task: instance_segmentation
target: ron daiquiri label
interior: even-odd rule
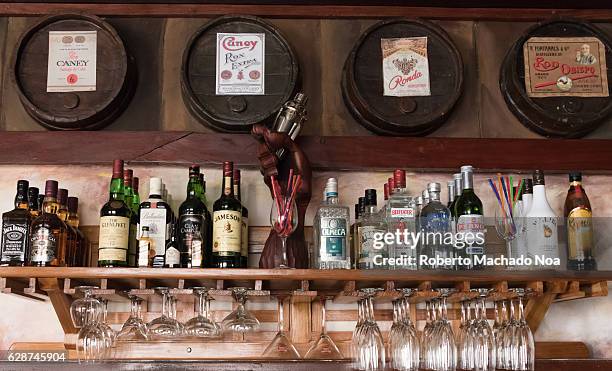
[[[320,220],[320,259],[323,261],[341,261],[346,259],[346,242],[347,230],[346,219],[342,218],[322,217]]]
[[[92,91],[96,91],[96,83],[97,31],[49,31],[48,69],[47,74],[47,92],[61,92]]]
[[[587,256],[591,256],[593,251],[593,233],[592,212],[589,210],[581,207],[577,207],[570,212],[567,218],[568,250],[568,259],[584,261]]]
[[[213,211],[213,252],[219,255],[223,255],[228,253],[232,254],[241,252],[241,240],[242,230],[241,211],[225,210]]]
[[[9,224],[8,223],[2,226],[2,243],[0,248],[1,254],[0,262],[15,260],[25,261],[28,248],[28,241],[29,235],[28,231],[29,227],[27,224],[19,224],[15,223]]]
[[[601,41],[595,37],[532,37],[526,41],[523,47],[525,75],[525,86],[528,96],[535,97],[573,96],[580,97],[609,97],[605,53],[605,47]]]
[[[128,217],[108,216],[102,216],[100,222],[98,261],[122,261],[127,262],[127,253],[129,245],[129,234],[130,222]]]
[[[414,37],[412,38],[403,38],[381,39],[383,79],[383,92],[385,96],[394,96],[398,97],[411,96],[431,96],[427,48],[427,37]]]
[[[265,95],[265,34],[261,33],[217,33],[216,62],[216,95]]]

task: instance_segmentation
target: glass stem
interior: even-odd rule
[[[278,321],[278,331],[282,333],[283,331],[284,333],[284,315],[283,300],[282,298],[278,298],[278,316],[279,314]]]
[[[204,294],[203,292],[199,292],[198,294],[198,298],[197,305],[198,305],[197,310],[197,315],[200,317],[206,317],[205,314],[205,310],[204,298]]]
[[[324,336],[327,332],[326,331],[326,310],[325,306],[326,302],[324,298],[321,302],[321,323],[322,333]]]
[[[162,295],[162,317],[167,317],[168,311],[168,295],[165,291]]]
[[[520,295],[518,298],[519,316],[521,322],[524,323],[525,321],[524,310],[523,303],[523,299]]]
[[[138,298],[136,297],[132,297],[131,300],[131,317],[138,318],[139,318],[139,307]]]
[[[286,236],[282,236],[284,237],[281,237],[281,246],[282,260],[281,265],[285,267],[288,267],[287,251],[286,244],[287,237]]]

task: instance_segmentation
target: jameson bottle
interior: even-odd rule
[[[582,185],[582,174],[578,172],[574,172],[569,174],[570,187],[565,201],[564,210],[564,215],[566,219],[567,235],[567,254],[568,258],[567,265],[567,270],[597,270],[596,262],[593,256],[594,250],[593,227],[591,206],[586,193]]]
[[[233,173],[233,183],[234,193],[237,200],[241,202],[242,208],[241,236],[241,268],[248,268],[248,252],[249,248],[248,241],[248,209],[242,204],[241,197],[241,188],[240,190],[241,177],[240,170],[235,169]]]
[[[138,242],[137,238],[138,230],[138,213],[134,211],[133,207],[134,203],[133,180],[133,170],[129,169],[125,169],[123,174],[124,192],[124,201],[131,211],[129,232],[128,253],[128,266],[132,267],[136,267],[136,263],[138,251]]]
[[[88,266],[89,262],[88,258],[88,254],[86,250],[85,239],[85,235],[78,229],[80,222],[78,214],[78,197],[68,197],[67,202],[68,215],[67,224],[73,228],[77,232],[76,248],[73,260],[71,263],[72,266]]]
[[[28,190],[28,207],[30,214],[32,217],[32,219],[36,218],[40,213],[40,207],[38,198],[39,196],[39,189],[36,187],[29,187]]]
[[[148,199],[141,203],[139,211],[139,227],[146,226],[149,228],[149,236],[152,242],[153,248],[155,251],[155,255],[153,262],[153,267],[163,267],[164,263],[165,249],[166,245],[169,241],[170,231],[173,221],[173,214],[169,204],[162,199],[163,190],[162,189],[162,179],[158,177],[152,177],[149,183],[149,195]]]
[[[65,253],[62,249],[63,244],[62,241],[64,235],[64,224],[57,215],[59,207],[57,201],[58,183],[54,180],[47,180],[45,186],[45,196],[42,205],[42,213],[32,222],[30,236],[30,265],[42,267],[45,266],[61,266],[65,265],[64,257]]]
[[[103,267],[107,267],[126,266],[128,257],[129,234],[131,211],[124,201],[124,189],[123,184],[124,164],[122,160],[115,160],[113,164],[113,173],[110,185],[109,201],[103,205],[100,211],[100,224],[98,254],[98,266]]]
[[[483,206],[481,201],[476,195],[473,188],[473,170],[472,166],[467,165],[461,167],[461,176],[462,190],[461,194],[455,202],[456,233],[462,235],[465,243],[465,247],[461,248],[457,245],[457,256],[464,258],[469,258],[471,263],[466,265],[461,263],[457,269],[480,269],[483,267],[482,263],[475,262],[475,259],[485,254],[484,235],[485,231]],[[465,240],[468,236],[468,241]]]
[[[213,267],[218,268],[240,268],[241,264],[241,228],[242,208],[240,202],[234,197],[233,186],[233,162],[224,162],[223,167],[223,173],[222,194],[215,202],[213,206]]]
[[[192,165],[189,169],[189,180],[187,185],[186,198],[179,208],[178,226],[177,235],[179,245],[179,249],[182,255],[181,266],[192,268],[203,267],[204,260],[211,257],[205,255],[203,250],[204,246],[201,242],[202,236],[207,236],[210,220],[206,218],[208,211],[205,204],[200,200],[200,167],[197,165]],[[195,235],[199,235],[198,239]]]
[[[17,183],[17,191],[15,199],[15,209],[2,214],[2,226],[0,266],[25,266],[29,257],[29,239],[30,225],[32,221],[32,217],[29,211],[28,194],[28,186],[29,184],[27,180],[19,180]]]

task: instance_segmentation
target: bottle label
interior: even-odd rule
[[[391,208],[390,211],[390,216],[393,218],[414,218],[415,216],[415,210],[412,208]]]
[[[343,218],[324,217],[320,219],[320,259],[323,261],[339,261],[347,259],[346,258],[347,221]]]
[[[371,268],[374,262],[374,256],[378,254],[382,254],[382,250],[378,250],[374,248],[374,238],[375,234],[380,233],[386,232],[382,230],[373,226],[362,226],[358,228],[359,257],[359,265]]]
[[[527,217],[527,245],[528,253],[532,259],[536,256],[543,256],[554,259],[559,257],[558,246],[558,235],[557,224],[558,222],[556,217]]]
[[[248,235],[248,220],[247,216],[242,218],[241,239],[241,256],[249,258],[248,257],[249,244]]]
[[[179,240],[182,246],[186,246],[188,242],[196,232],[200,233],[203,238],[205,234],[204,230],[203,232],[204,219],[203,215],[195,214],[184,214],[179,217]]]
[[[43,262],[48,263],[56,258],[57,244],[57,240],[54,234],[47,228],[43,226],[39,226],[31,233],[31,246],[30,261],[38,263]]]
[[[231,255],[241,252],[241,211],[223,210],[213,211],[213,252],[223,255],[226,254]]]
[[[29,235],[28,230],[29,226],[27,224],[16,223],[12,224],[4,224],[2,230],[2,241],[1,252],[2,250],[1,259],[2,261],[15,260],[25,261],[25,256],[27,248]]]
[[[168,226],[166,221],[167,209],[161,208],[140,209],[140,226],[149,226],[149,236],[152,242],[153,248],[157,256],[164,256],[168,230],[167,232]]]
[[[180,251],[173,246],[171,246],[166,250],[165,257],[165,264],[169,266],[180,265]]]
[[[464,249],[467,255],[480,255],[484,254],[484,245],[476,243],[476,236],[479,234],[484,237],[485,230],[484,219],[482,215],[476,215],[473,214],[469,215],[460,215],[457,221],[456,228],[457,238],[462,238],[466,245]]]
[[[127,262],[126,257],[129,244],[129,235],[130,223],[128,217],[108,216],[103,216],[100,221],[99,240],[99,252],[98,261],[110,260],[114,260]]]
[[[592,211],[579,207],[572,210],[569,214],[567,220],[568,242],[568,260],[583,260],[587,257],[591,256],[593,245],[593,234]]]
[[[138,267],[148,267],[150,261],[154,255],[154,250],[152,250],[150,245],[150,240],[138,240]]]
[[[203,260],[202,241],[198,240],[192,240],[191,243],[191,266],[194,267],[201,267],[203,262]]]

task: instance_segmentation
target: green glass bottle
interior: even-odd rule
[[[133,191],[132,204],[128,206],[130,206],[133,212],[136,216],[138,221],[138,214],[140,205],[139,188],[139,178],[137,177],[133,177],[132,180],[132,193]]]
[[[138,250],[138,217],[133,208],[134,203],[133,180],[133,170],[129,169],[125,169],[123,178],[124,186],[124,201],[131,211],[129,235],[128,256],[128,266],[132,267],[136,267]]]
[[[473,170],[472,166],[467,165],[461,167],[462,182],[462,191],[454,206],[455,211],[456,233],[460,234],[470,241],[465,241],[465,246],[461,248],[457,248],[457,256],[463,258],[469,258],[470,264],[459,264],[458,269],[481,269],[483,265],[475,260],[485,254],[484,235],[485,230],[483,205],[481,201],[476,195],[473,188]]]

